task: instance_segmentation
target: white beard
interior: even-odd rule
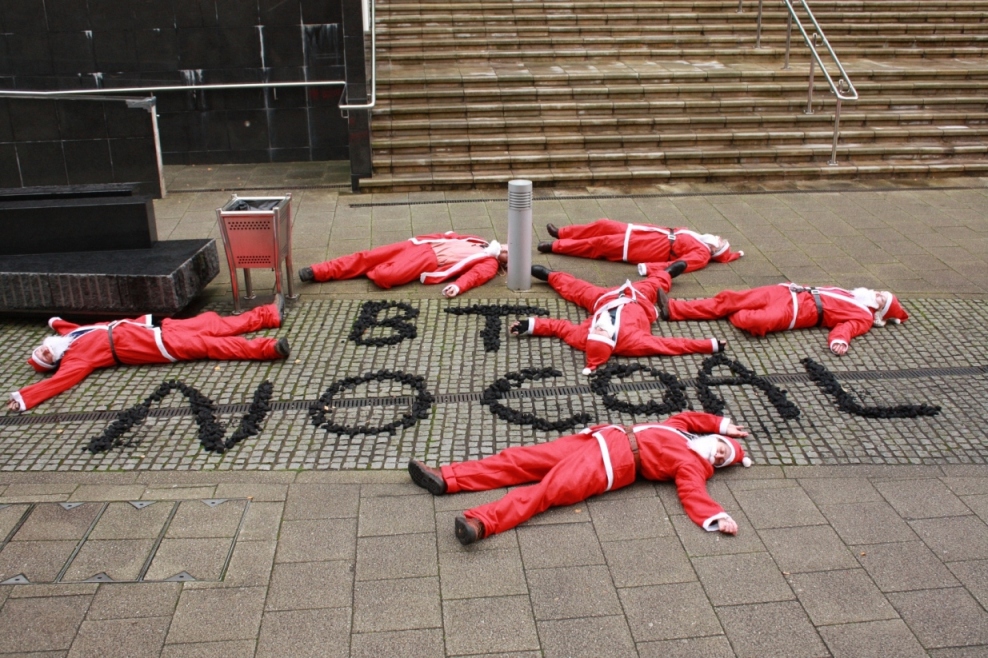
[[[715,461],[717,448],[720,441],[717,435],[702,435],[688,441],[688,447],[695,452],[702,458],[713,466]]]
[[[60,360],[70,346],[73,341],[73,339],[67,336],[49,336],[43,340],[42,345],[48,348],[52,353],[56,364]]]
[[[869,307],[869,308],[877,310],[878,306],[877,294],[875,290],[864,288],[854,288],[851,292],[855,300]]]
[[[609,313],[605,311],[597,316],[592,328],[605,330],[608,336],[614,341],[616,330]]]

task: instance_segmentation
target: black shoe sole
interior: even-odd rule
[[[463,545],[468,545],[476,542],[479,538],[472,527],[467,523],[465,517],[457,517],[455,520],[455,535],[458,541]]]
[[[414,483],[434,495],[444,495],[447,488],[445,482],[436,478],[431,474],[422,469],[418,463],[414,461],[410,461],[408,467],[409,474]]]

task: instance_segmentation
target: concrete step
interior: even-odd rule
[[[495,173],[451,172],[420,172],[401,175],[375,175],[373,179],[361,179],[361,188],[367,191],[392,190],[396,192],[494,187],[503,188],[509,180],[520,178],[531,180],[539,187],[555,186],[620,186],[626,184],[645,184],[687,182],[715,182],[773,180],[839,179],[856,180],[868,178],[917,178],[937,176],[988,175],[988,162],[980,158],[954,158],[948,159],[931,159],[924,161],[893,161],[862,159],[848,165],[846,158],[833,167],[825,163],[793,164],[648,166],[555,167],[539,169],[520,167]]]

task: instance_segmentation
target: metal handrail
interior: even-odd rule
[[[827,164],[836,165],[836,152],[839,134],[839,127],[841,104],[843,100],[858,100],[858,93],[812,12],[806,0],[797,0],[808,16],[815,31],[812,36],[808,34],[796,13],[792,0],[783,0],[788,11],[787,16],[786,46],[783,70],[789,70],[789,64],[792,26],[794,19],[811,53],[809,76],[808,99],[806,114],[813,114],[812,104],[815,74],[814,63],[818,64],[836,100],[834,131],[831,157]],[[820,39],[828,54],[840,72],[839,80],[835,82],[824,64],[815,44]],[[760,48],[763,1],[758,2],[756,48]],[[743,13],[743,0],[739,0],[738,13]]]

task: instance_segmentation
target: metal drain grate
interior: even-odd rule
[[[5,510],[23,508],[12,528],[0,542],[0,556],[12,558],[4,564],[21,564],[22,573],[0,572],[0,585],[38,584],[224,581],[251,502],[247,497],[226,499],[57,503],[28,503],[7,505]],[[68,540],[77,542],[68,556],[60,548]],[[27,554],[43,556],[34,560],[16,559]]]
[[[758,190],[729,192],[706,192],[623,194],[591,194],[560,197],[556,196],[533,196],[532,202],[547,201],[593,200],[702,197],[771,195],[852,193],[867,192],[914,192],[923,190],[907,187],[882,187],[869,189],[843,188],[816,190],[797,190],[775,191]],[[349,204],[349,208],[367,208],[397,206],[441,205],[468,203],[507,203],[507,198],[503,196],[487,198],[445,200],[366,203]],[[950,191],[974,189],[979,190],[984,188],[976,187],[955,186],[938,188],[937,191]]]
[[[834,372],[838,380],[853,381],[902,380],[941,377],[963,377],[988,375],[988,365],[963,367],[870,371]],[[0,416],[0,426],[14,426],[102,421],[109,422],[116,420],[121,410],[83,413],[65,413],[45,415]],[[592,393],[589,385],[511,389],[502,395],[501,399],[541,399],[551,397],[588,395]],[[344,409],[383,406],[411,406],[415,398],[411,396],[345,398],[333,400],[332,407]],[[659,380],[641,382],[613,383],[608,388],[613,392],[654,390],[665,388]],[[779,373],[759,376],[773,384],[798,384],[812,381],[807,373]],[[435,396],[436,404],[452,404],[480,401],[483,392],[440,394]],[[167,407],[149,410],[148,418],[168,418],[193,416],[190,407]],[[295,411],[308,410],[310,406],[318,404],[319,400],[296,400],[271,403],[272,411]],[[248,412],[250,404],[237,404],[217,405],[217,414],[244,414]],[[696,386],[697,378],[680,378],[685,386]],[[730,378],[711,377],[710,381],[715,384],[724,382]]]

